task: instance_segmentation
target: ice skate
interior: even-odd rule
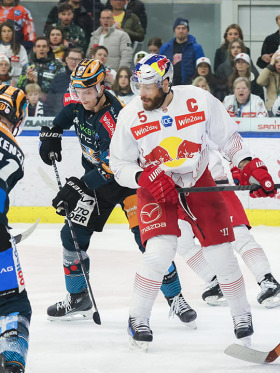
[[[149,319],[147,318],[133,317],[129,317],[128,324],[129,344],[131,349],[139,350],[142,351],[147,352],[147,351],[149,347],[149,343],[152,342],[153,338],[153,334],[151,329],[150,328],[149,323]]]
[[[181,293],[180,294],[174,297],[170,298],[166,297],[168,303],[170,307],[169,317],[173,316],[173,318],[175,313],[178,317],[184,324],[193,329],[196,329],[197,327],[195,320],[197,318],[197,314],[195,310],[194,311],[186,301]]]
[[[264,305],[267,309],[274,308],[280,306],[280,285],[270,273],[265,275],[265,277],[259,284],[261,288],[261,292],[258,294],[257,299],[260,304]]]
[[[219,284],[216,276],[214,276],[214,278],[207,285],[207,290],[202,294],[202,298],[208,305],[215,306],[223,306],[227,305],[227,301],[224,297]]]
[[[0,373],[24,373],[24,370],[21,366],[17,365],[6,365],[6,360],[4,355],[2,354],[0,354]]]
[[[63,321],[84,320],[91,319],[93,314],[92,304],[87,291],[82,293],[74,294],[68,293],[65,300],[62,301],[50,306],[47,310],[48,320],[53,321]]]
[[[250,347],[251,343],[251,339],[250,336],[254,333],[252,321],[252,316],[249,312],[242,315],[233,316],[234,330],[234,331],[236,338],[240,340],[246,347]]]

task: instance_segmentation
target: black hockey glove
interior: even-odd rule
[[[41,129],[39,137],[40,142],[39,145],[39,152],[40,156],[44,163],[49,164],[47,165],[52,165],[52,162],[50,158],[50,153],[54,153],[55,154],[55,158],[59,163],[62,159],[61,152],[62,148],[61,147],[61,142],[63,130],[61,128],[57,127],[50,128],[44,125]]]
[[[71,177],[68,179],[66,179],[66,183],[58,193],[56,197],[52,200],[52,206],[57,210],[56,213],[60,215],[65,216],[66,215],[64,205],[65,201],[68,206],[68,212],[71,213],[75,208],[78,202],[86,192],[88,188],[85,183],[81,180],[75,177]]]

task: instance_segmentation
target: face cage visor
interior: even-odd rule
[[[101,91],[101,86],[99,83],[91,87],[75,87],[74,88],[75,84],[74,82],[70,82],[69,87],[69,89],[71,100],[76,102],[81,103],[84,101],[91,101],[97,98],[98,98],[99,95]]]

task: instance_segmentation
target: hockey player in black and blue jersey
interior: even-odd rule
[[[108,165],[108,157],[109,147],[119,112],[123,107],[119,100],[104,89],[105,72],[104,66],[98,60],[84,59],[76,67],[71,75],[70,91],[73,102],[63,108],[54,119],[52,128],[42,127],[40,134],[40,155],[45,164],[52,165],[50,155],[54,153],[57,161],[61,161],[61,139],[63,130],[69,129],[74,125],[82,150],[82,164],[85,170],[84,176],[80,179],[76,177],[70,177],[54,199],[53,204],[59,215],[66,215],[62,205],[67,202],[70,215],[88,273],[90,262],[87,253],[91,237],[94,232],[101,232],[115,206],[120,204],[127,217],[130,228],[141,251],[145,251],[141,243],[136,211],[137,207],[137,199],[135,190],[123,187],[117,184]],[[56,320],[84,318],[92,318],[92,305],[68,224],[64,224],[61,233],[63,251],[65,280],[68,293],[66,299],[49,307],[47,311],[49,320]],[[162,291],[173,311],[182,321],[190,326],[195,327],[196,312],[188,305],[181,293],[181,286],[174,262],[163,280]],[[85,200],[94,200],[90,207]]]
[[[22,270],[14,238],[10,235],[8,224],[7,213],[9,209],[9,194],[16,184],[23,176],[23,167],[24,155],[16,141],[15,137],[24,123],[26,98],[23,91],[8,85],[1,85],[0,88],[0,238],[0,352],[0,372],[11,373],[23,373],[25,369],[26,359],[28,350],[29,330],[29,325],[31,317],[31,308],[25,288],[25,284]]]

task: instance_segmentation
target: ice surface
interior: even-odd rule
[[[126,225],[107,225],[103,233],[94,233],[88,253],[91,258],[91,282],[102,323],[100,327],[92,321],[68,322],[51,322],[46,319],[46,310],[49,305],[64,299],[66,293],[62,265],[62,250],[59,233],[61,226],[40,224],[34,233],[18,246],[30,300],[34,309],[30,331],[30,345],[26,373],[180,373],[213,372],[217,373],[228,372],[241,373],[280,372],[280,358],[273,363],[266,366],[260,366],[236,360],[227,356],[223,352],[228,345],[236,342],[233,332],[232,321],[228,307],[209,307],[200,299],[205,285],[178,256],[175,261],[179,272],[185,298],[198,313],[197,330],[192,330],[183,325],[178,319],[168,319],[168,305],[162,294],[159,295],[154,306],[150,322],[154,333],[154,339],[147,353],[130,351],[128,347],[127,322],[134,275],[141,257],[133,238]],[[252,339],[253,347],[267,352],[280,342],[280,308],[268,310],[258,304],[256,298],[259,288],[252,275],[242,261],[239,261],[245,278],[248,297],[252,307],[255,334]],[[280,280],[280,227],[254,227],[253,232],[257,241],[262,244],[270,260],[273,274]],[[30,225],[14,225],[13,234],[17,234]]]

